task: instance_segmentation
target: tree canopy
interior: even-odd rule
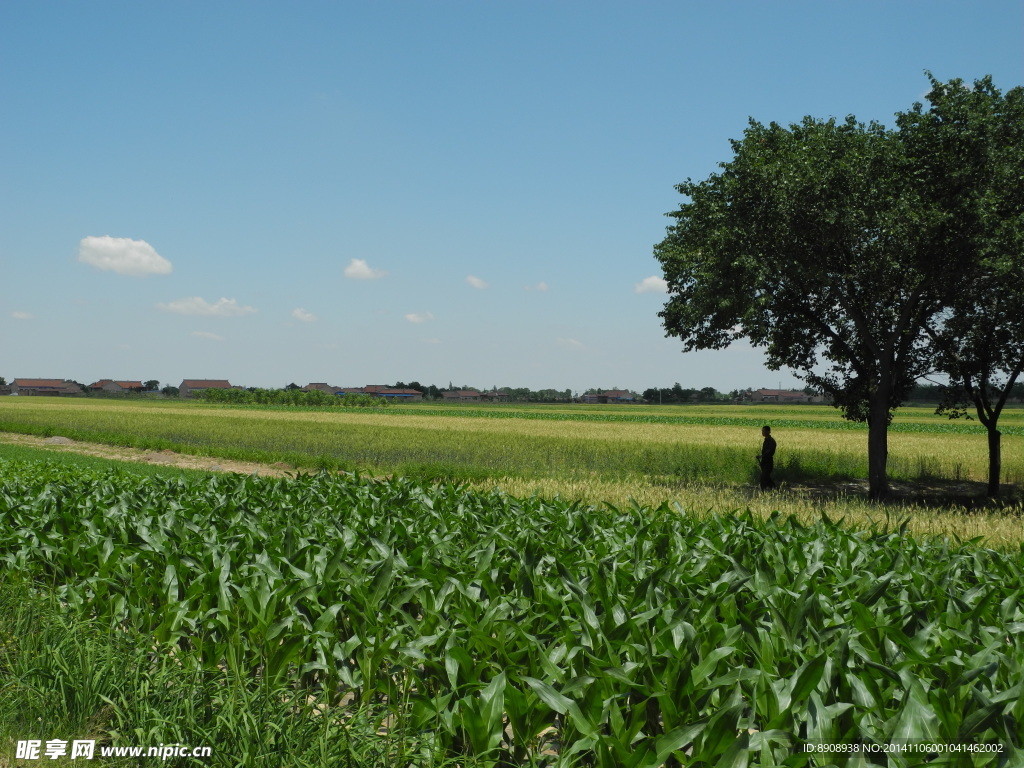
[[[998,496],[1001,470],[999,416],[1024,368],[1024,89],[1017,87],[1003,95],[987,76],[969,86],[957,79],[944,84],[932,78],[929,110],[918,105],[900,116],[899,125],[937,203],[965,234],[963,242],[970,254],[971,271],[950,276],[958,286],[947,309],[928,329],[933,344],[935,367],[949,377],[950,383],[941,410],[958,417],[972,406],[989,435],[989,495]]]
[[[732,142],[733,157],[703,182],[686,181],[676,187],[685,197],[664,240],[654,248],[669,287],[669,298],[660,314],[667,334],[681,338],[684,351],[722,348],[742,337],[765,350],[769,368],[791,368],[812,387],[828,392],[847,418],[869,423],[868,455],[871,496],[878,498],[886,493],[887,428],[893,412],[920,377],[936,367],[928,329],[941,328],[955,300],[979,274],[979,229],[1003,226],[998,212],[985,221],[959,218],[964,201],[950,185],[964,176],[964,151],[986,152],[985,136],[962,137],[952,147],[941,132],[924,130],[920,117],[932,113],[917,105],[899,117],[895,130],[849,117],[844,120],[807,118],[788,127],[751,120],[741,139]],[[991,208],[996,212],[1003,192],[992,192]]]

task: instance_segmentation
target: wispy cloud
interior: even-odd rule
[[[167,303],[161,303],[156,306],[163,311],[186,315],[215,316],[238,316],[255,313],[256,309],[250,306],[239,305],[236,299],[219,298],[215,303],[210,303],[199,297],[190,297]]]
[[[22,311],[14,311],[11,313],[11,317],[18,320],[30,320],[35,317],[30,313]]]
[[[194,331],[191,335],[195,337],[216,341],[223,341],[224,337],[214,333],[201,331]]]
[[[556,344],[561,347],[568,349],[581,349],[585,347],[581,342],[573,338],[556,338]]]
[[[297,308],[292,311],[291,316],[296,319],[303,322],[313,322],[316,320],[316,316],[302,308]]]
[[[466,282],[473,287],[477,289],[484,289],[488,287],[488,283],[481,279],[472,275],[466,276]]]
[[[82,239],[79,244],[78,261],[88,264],[98,269],[131,276],[144,276],[154,274],[170,274],[172,270],[172,263],[163,257],[146,241],[106,236],[99,237],[89,236]]]
[[[651,293],[667,293],[668,289],[668,284],[663,278],[656,276],[651,276],[634,285],[634,290],[636,294]]]
[[[542,281],[534,285],[527,286],[526,290],[542,292],[547,292],[549,289],[548,283]]]
[[[347,278],[363,280],[381,278],[387,275],[386,271],[372,268],[367,264],[366,260],[353,258],[345,269],[344,274]]]
[[[406,320],[412,323],[422,323],[433,320],[434,316],[428,312],[426,313],[409,313],[404,316]]]

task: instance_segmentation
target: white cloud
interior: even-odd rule
[[[316,320],[316,316],[302,308],[297,308],[292,311],[291,316],[296,319],[303,322],[313,322]]]
[[[190,335],[200,338],[217,341],[223,341],[225,337],[209,332],[195,331]]]
[[[585,346],[579,341],[572,338],[558,338],[555,343],[564,348],[571,349],[581,349]]]
[[[525,289],[532,291],[547,292],[549,289],[548,283],[541,281],[535,285],[529,286]]]
[[[161,303],[157,305],[160,310],[186,315],[221,316],[237,316],[254,313],[257,311],[254,307],[239,305],[235,299],[229,299],[222,297],[212,304],[199,297],[190,297],[167,303]]]
[[[386,271],[370,268],[366,260],[353,258],[345,269],[343,274],[348,278],[361,280],[381,278],[388,274]]]
[[[481,279],[472,275],[466,276],[466,282],[476,289],[484,289],[488,287],[488,283]]]
[[[18,320],[29,320],[35,317],[30,313],[22,311],[14,311],[11,313],[11,317]]]
[[[668,289],[668,284],[663,278],[656,276],[651,276],[634,285],[634,290],[636,294],[649,293],[667,293]]]
[[[434,316],[428,312],[423,314],[411,313],[407,314],[404,316],[407,321],[414,323],[423,323],[434,319]]]
[[[79,244],[78,261],[88,264],[98,269],[133,276],[144,276],[152,274],[170,274],[172,270],[172,263],[160,255],[147,241],[106,236],[98,237],[90,236],[82,239]]]

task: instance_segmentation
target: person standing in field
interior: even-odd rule
[[[763,490],[774,489],[776,485],[771,476],[774,468],[774,457],[776,449],[776,441],[771,435],[771,427],[766,425],[762,427],[761,431],[764,438],[762,448],[760,455],[756,457],[760,466],[760,488]]]

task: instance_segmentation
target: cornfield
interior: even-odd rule
[[[836,756],[803,754],[803,744],[969,743],[991,745],[971,765],[1017,765],[1024,757],[1024,550],[1003,553],[968,544],[908,537],[898,530],[849,531],[825,518],[810,526],[777,515],[764,522],[742,515],[695,519],[670,506],[614,508],[470,490],[461,484],[320,474],[281,479],[235,476],[175,479],[93,471],[32,462],[0,462],[0,560],[6,573],[55,589],[61,600],[141,638],[157,655],[197,658],[212,673],[226,669],[286,686],[319,704],[321,716],[343,719],[351,708],[375,712],[377,728],[405,732],[418,746],[417,760],[468,759],[489,766],[833,765]],[[887,765],[915,765],[918,758],[891,753]]]

